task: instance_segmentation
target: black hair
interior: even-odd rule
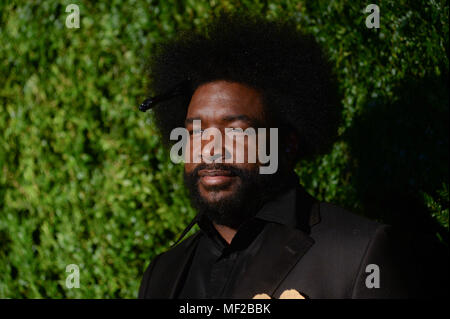
[[[183,32],[177,37],[159,45],[150,62],[150,90],[156,94],[163,94],[180,83],[189,83],[185,93],[159,103],[154,109],[156,123],[166,144],[170,145],[169,135],[174,127],[183,127],[190,99],[196,88],[205,83],[220,80],[242,83],[258,90],[262,95],[266,111],[278,120],[280,127],[295,130],[300,141],[298,157],[310,157],[327,151],[336,138],[340,114],[340,100],[335,79],[331,65],[318,44],[312,37],[298,30],[294,22],[286,21],[273,21],[245,14],[222,14],[212,19],[203,32]]]

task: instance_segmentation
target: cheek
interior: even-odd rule
[[[239,136],[238,138],[234,138],[226,134],[225,139],[225,146],[227,155],[226,163],[243,164],[253,164],[258,163],[258,155],[257,138],[255,135],[251,136]]]
[[[185,163],[184,168],[185,173],[188,174],[189,174],[193,172],[196,166],[195,164],[191,163]]]
[[[184,162],[187,163],[200,163],[201,161],[201,153],[202,145],[201,138],[194,138],[191,134],[187,143],[186,150],[184,154]]]

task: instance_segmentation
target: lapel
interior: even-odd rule
[[[295,265],[304,255],[313,244],[313,239],[303,232],[286,226],[273,223],[269,223],[263,233],[264,237],[259,250],[256,254],[249,262],[248,266],[243,270],[235,281],[236,285],[232,289],[231,294],[231,298],[246,299],[250,298],[259,293],[265,293],[272,296],[284,279]]]
[[[194,255],[195,249],[198,243],[197,237],[198,237],[198,233],[193,239],[193,240],[184,252],[182,258],[174,262],[171,266],[176,269],[173,272],[171,271],[167,273],[174,273],[178,275],[174,279],[173,284],[169,288],[169,298],[172,299],[176,298],[182,286],[180,285],[183,283],[189,269]]]
[[[188,271],[198,243],[199,231],[195,234],[182,242],[162,255],[161,258],[164,258],[164,261],[156,264],[161,269],[152,277],[151,286],[148,290],[158,292],[158,295],[149,297],[156,298],[172,299],[176,298],[181,288]],[[166,275],[164,274],[174,274],[174,276]]]
[[[248,299],[259,293],[265,293],[272,296],[289,273],[315,242],[308,234],[310,227],[320,221],[319,206],[315,199],[305,192],[301,187],[296,190],[296,225],[285,225],[273,222],[268,223],[260,235],[263,236],[260,247],[244,269],[237,275],[234,285],[230,287],[227,295],[233,298]],[[192,261],[199,237],[198,233],[167,252],[172,255],[165,264],[164,273],[177,274],[172,281],[164,276],[158,278],[157,291],[166,291],[167,298],[176,298],[181,288]]]
[[[265,293],[273,297],[277,289],[283,282],[289,273],[310,248],[314,244],[314,240],[308,235],[311,226],[315,225],[320,221],[319,210],[319,204],[308,194],[301,187],[297,191],[295,212],[297,221],[297,225],[285,225],[277,223],[268,223],[261,234],[263,237],[258,250],[248,263],[246,267],[240,271],[230,292],[231,298],[247,299],[252,297],[257,294]]]

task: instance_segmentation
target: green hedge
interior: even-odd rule
[[[158,42],[175,35],[179,29],[199,29],[213,12],[238,10],[260,12],[269,18],[288,17],[297,20],[300,27],[313,34],[328,50],[337,70],[345,108],[341,136],[331,153],[310,163],[300,162],[298,172],[305,187],[318,198],[336,203],[359,213],[388,222],[400,222],[407,217],[383,202],[384,198],[413,200],[438,227],[427,229],[444,238],[448,232],[448,29],[448,1],[381,1],[381,29],[367,29],[364,24],[366,3],[355,1],[201,1],[193,0],[77,2],[70,0],[38,3],[29,1],[5,1],[0,6],[0,298],[136,298],[142,273],[151,258],[167,249],[194,214],[182,183],[182,167],[172,164],[162,147],[150,115],[137,111],[137,106],[149,92],[145,92],[145,62]],[[65,28],[66,6],[71,3],[80,5],[81,29]],[[66,267],[69,263],[80,266],[80,289],[66,289]],[[408,114],[411,118],[402,123],[401,119]]]

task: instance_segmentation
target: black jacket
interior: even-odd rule
[[[266,210],[287,216],[284,222],[268,222],[262,232],[263,246],[253,257],[244,273],[235,279],[228,298],[251,298],[256,294],[265,293],[276,299],[286,289],[295,289],[308,298],[404,298],[408,297],[403,269],[405,265],[404,253],[396,241],[389,226],[378,223],[353,214],[339,207],[325,203],[320,203],[299,187],[292,192],[295,204],[292,212],[283,212],[277,211],[276,201],[265,206]],[[173,248],[155,258],[144,273],[139,293],[139,298],[176,298],[182,286],[200,237],[203,233],[199,231]],[[375,273],[372,265],[376,265],[379,270],[379,288],[369,288]],[[270,209],[272,203],[274,209]]]

